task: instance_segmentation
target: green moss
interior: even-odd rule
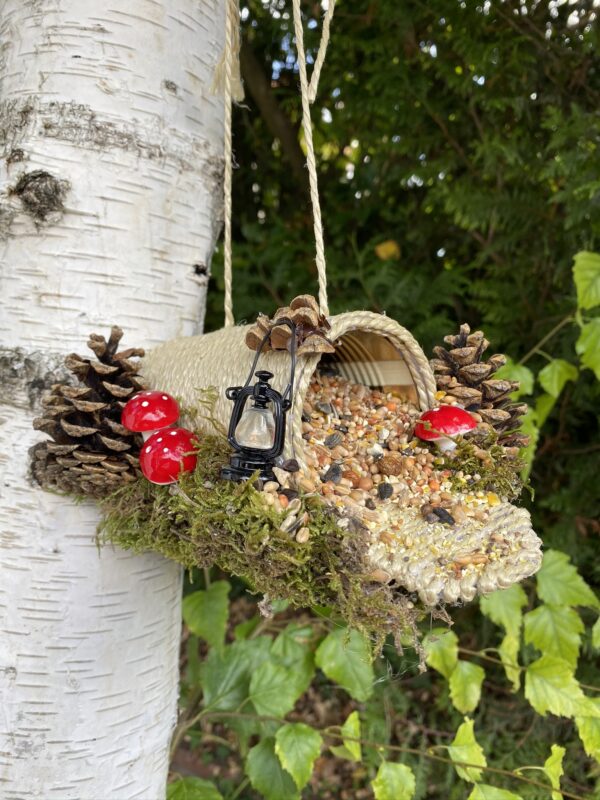
[[[219,471],[226,457],[227,445],[221,436],[202,436],[197,469],[172,487],[160,487],[141,480],[120,489],[102,503],[104,516],[99,529],[100,541],[114,543],[137,552],[156,551],[188,567],[216,567],[245,579],[252,591],[266,594],[272,599],[286,599],[295,607],[328,606],[351,626],[373,636],[379,648],[391,632],[399,642],[400,636],[415,635],[416,622],[421,612],[400,589],[372,582],[368,576],[366,531],[357,523],[343,529],[338,526],[339,516],[318,497],[303,496],[301,513],[309,513],[310,539],[305,543],[298,543],[293,536],[279,530],[285,515],[266,505],[262,494],[250,482],[239,484],[220,480]]]
[[[457,446],[450,456],[445,457],[443,466],[452,472],[450,479],[453,489],[462,492],[492,491],[509,500],[517,499],[524,487],[521,472],[525,464],[521,459],[508,456],[504,448],[497,444],[497,433],[489,432],[486,437],[475,442],[469,439],[457,438]],[[465,481],[467,475],[473,476]],[[473,478],[479,474],[479,479]]]

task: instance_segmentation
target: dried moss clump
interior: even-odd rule
[[[237,484],[219,479],[226,446],[220,436],[202,436],[197,469],[173,487],[158,487],[142,479],[117,491],[101,504],[105,515],[99,530],[101,541],[114,543],[137,552],[157,551],[189,568],[216,566],[245,580],[253,591],[263,593],[273,599],[285,599],[298,608],[328,606],[351,626],[373,637],[378,647],[382,646],[387,635],[392,634],[399,646],[401,636],[416,640],[416,622],[421,613],[404,591],[392,585],[373,582],[366,560],[367,542],[364,530],[358,522],[343,529],[338,526],[339,516],[316,496],[301,497],[304,510],[309,513],[310,539],[300,544],[290,534],[279,530],[285,515],[266,505],[261,494],[251,483]]]
[[[494,431],[490,431],[475,439],[456,437],[457,446],[450,456],[446,456],[444,466],[452,472],[450,479],[454,490],[462,492],[491,491],[508,500],[516,500],[521,494],[525,485],[520,474],[526,464],[520,459],[506,454],[506,449],[498,443],[498,434]]]

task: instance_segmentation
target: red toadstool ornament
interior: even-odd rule
[[[198,441],[192,432],[184,428],[170,427],[179,417],[179,407],[176,400],[166,393],[158,391],[144,391],[137,394],[128,401],[122,411],[121,422],[128,430],[141,433],[145,441],[139,458],[141,471],[150,482],[158,484],[168,484],[176,481],[182,472],[194,471],[198,459],[193,452]]]
[[[444,451],[451,451],[456,447],[456,443],[451,437],[464,434],[474,429],[478,425],[471,414],[458,406],[444,405],[439,408],[427,411],[421,417],[415,428],[415,435],[419,438],[426,441],[434,441],[439,448]]]
[[[133,432],[141,432],[145,440],[155,432],[161,430],[177,421],[179,417],[179,407],[176,400],[168,394],[158,391],[143,391],[133,396],[126,404],[122,411],[121,420],[124,427]]]
[[[168,429],[156,432],[145,442],[140,455],[140,466],[145,477],[153,483],[162,485],[176,482],[182,472],[191,472],[196,468],[197,456],[193,451],[197,445],[197,439],[191,431],[183,428],[168,428]]]

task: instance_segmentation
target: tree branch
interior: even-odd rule
[[[244,39],[241,46],[240,59],[241,71],[244,82],[255,102],[270,132],[280,141],[283,154],[290,166],[295,177],[303,187],[307,187],[307,175],[305,167],[305,158],[299,143],[297,131],[288,118],[280,108],[274,95],[273,91],[260,63],[248,42]]]

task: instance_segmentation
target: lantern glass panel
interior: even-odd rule
[[[244,411],[235,431],[235,439],[241,447],[267,450],[273,447],[275,440],[275,422],[273,414],[269,408],[250,407]]]

